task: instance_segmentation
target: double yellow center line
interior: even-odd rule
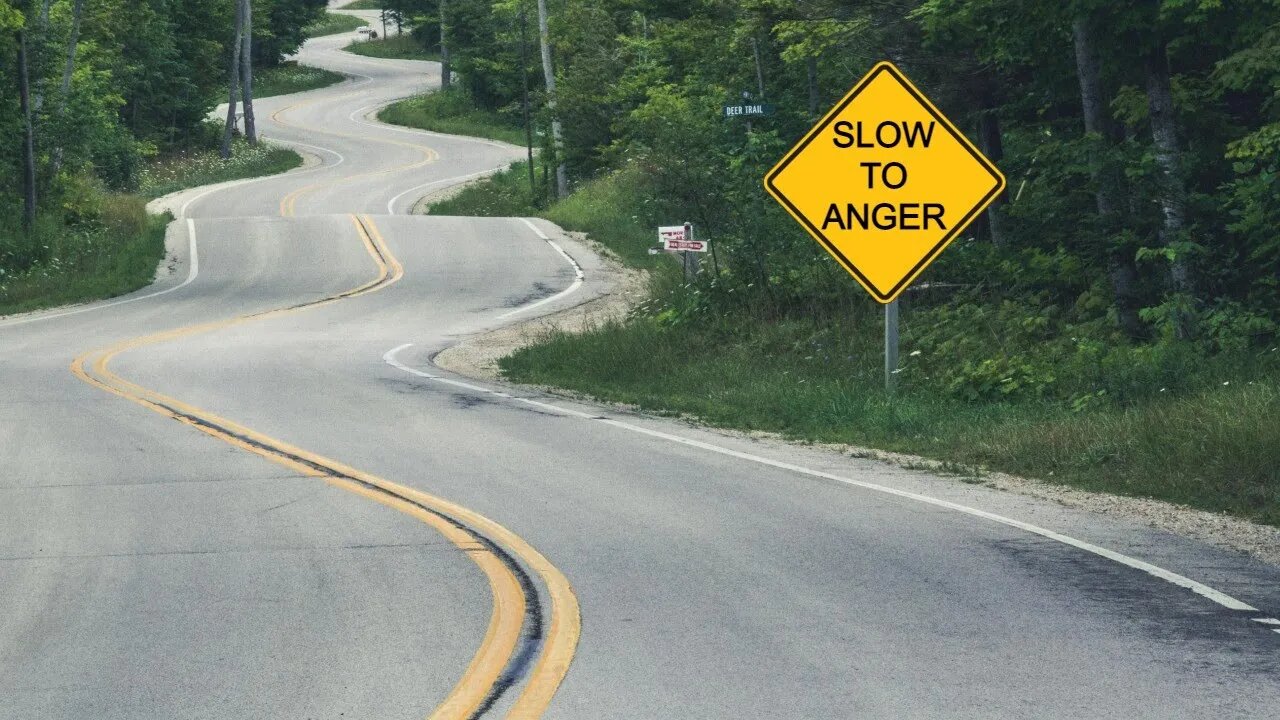
[[[421,159],[411,163],[345,176],[339,179],[308,184],[289,193],[281,199],[279,207],[281,217],[293,217],[296,213],[298,199],[316,190],[361,178],[371,177],[414,169],[436,162],[440,157],[438,152],[432,148],[412,143],[356,135],[330,130],[320,130],[287,122],[280,117],[288,111],[324,100],[332,101],[354,95],[358,93],[350,93],[335,98],[319,98],[281,108],[271,115],[271,119],[279,125],[335,137],[356,139],[365,143],[370,142],[406,148],[422,154]]]
[[[542,580],[550,603],[550,623],[541,631],[541,648],[522,691],[506,715],[521,720],[541,717],[569,669],[580,634],[579,605],[569,582],[557,568],[519,536],[492,520],[450,501],[389,481],[303,449],[125,379],[109,370],[110,361],[123,352],[250,322],[306,310],[385,289],[404,277],[403,265],[392,255],[371,216],[351,216],[352,224],[379,271],[376,278],[350,290],[304,304],[173,329],[128,340],[81,354],[71,364],[71,371],[84,382],[131,401],[306,476],[324,479],[328,484],[375,501],[416,518],[434,528],[472,559],[486,576],[492,595],[492,613],[485,637],[461,679],[429,718],[435,720],[475,718],[486,712],[505,691],[520,681],[521,644],[539,640],[526,631],[531,609],[541,607],[526,568]]]

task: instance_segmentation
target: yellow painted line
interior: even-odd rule
[[[462,677],[430,717],[434,720],[470,717],[481,705],[500,678],[518,643],[526,607],[526,596],[512,570],[469,532],[443,518],[448,516],[504,547],[544,579],[551,601],[551,618],[540,657],[508,718],[540,718],[567,672],[580,635],[579,607],[571,586],[561,572],[518,535],[486,517],[455,503],[372,475],[269,436],[192,405],[126,380],[109,370],[109,361],[125,351],[269,317],[300,311],[387,288],[405,273],[370,216],[352,222],[379,271],[376,278],[348,291],[309,304],[183,327],[132,339],[80,355],[71,363],[71,371],[84,382],[180,421],[236,447],[258,455],[305,476],[322,478],[335,487],[367,497],[427,523],[469,556],[487,577],[493,600],[491,618],[484,639]]]
[[[297,202],[303,196],[322,188],[335,186],[353,180],[415,169],[436,162],[440,157],[437,151],[427,146],[413,143],[364,136],[304,126],[284,121],[281,116],[285,112],[326,100],[331,101],[353,96],[358,93],[348,93],[334,98],[315,98],[279,109],[270,115],[273,121],[281,125],[309,132],[338,137],[357,139],[362,141],[408,148],[423,154],[422,159],[415,162],[363,173],[348,175],[338,179],[313,183],[297,189],[284,196],[281,200],[279,206],[281,217],[291,217],[295,215]]]

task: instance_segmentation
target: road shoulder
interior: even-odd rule
[[[874,461],[906,470],[926,473],[936,478],[960,485],[979,487],[1051,503],[1069,509],[1118,519],[1247,556],[1280,568],[1280,528],[1250,522],[1221,513],[1214,513],[1153,499],[1105,494],[1003,473],[984,472],[979,476],[950,473],[946,463],[923,457],[849,445],[792,442],[774,433],[751,433],[704,426],[692,418],[680,418],[704,430],[726,437],[821,452],[838,465]],[[555,332],[579,333],[622,318],[646,296],[647,274],[624,266],[614,255],[582,234],[555,228],[555,236],[576,258],[591,252],[600,264],[598,294],[578,304],[467,337],[437,354],[432,361],[441,368],[472,379],[535,390],[550,395],[633,413],[635,408],[608,403],[556,387],[515,385],[506,381],[498,368],[498,360]]]

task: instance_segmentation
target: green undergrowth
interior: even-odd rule
[[[221,158],[217,149],[203,149],[169,154],[150,161],[139,175],[138,192],[148,198],[158,197],[187,188],[227,181],[281,173],[301,165],[303,159],[293,150],[264,142],[254,147],[239,138],[233,146],[232,157],[226,160]]]
[[[385,3],[380,0],[356,0],[340,7],[340,9],[355,10],[380,10]]]
[[[1280,423],[1273,421],[1280,409],[1277,363],[1256,357],[1224,361],[1192,381],[1196,388],[1178,393],[1160,392],[1130,403],[1110,403],[1080,410],[1052,400],[970,401],[924,388],[906,388],[892,397],[883,392],[877,325],[867,321],[861,330],[841,338],[828,323],[796,322],[759,323],[745,317],[672,325],[643,311],[630,321],[603,326],[581,335],[553,334],[501,361],[502,371],[512,380],[560,387],[663,414],[690,415],[715,426],[777,432],[794,439],[844,443],[923,455],[967,467],[971,472],[992,469],[1057,481],[1093,490],[1163,499],[1280,525]]]
[[[345,80],[347,76],[318,68],[299,65],[295,63],[287,63],[280,66],[255,71],[254,84],[254,97],[259,99],[268,97],[302,92],[321,88],[336,84]]]
[[[164,251],[164,233],[171,216],[147,216],[144,199],[136,195],[103,195],[96,217],[71,223],[61,218],[42,218],[29,234],[12,226],[0,227],[0,315],[116,296],[133,291],[151,282]]]
[[[390,59],[439,61],[439,55],[426,49],[409,33],[392,35],[375,40],[357,39],[343,49],[361,56]]]
[[[487,138],[520,145],[525,144],[525,134],[518,120],[499,113],[478,109],[461,87],[418,96],[394,103],[383,109],[378,117],[383,122],[444,133]]]
[[[105,192],[98,184],[83,180],[70,184],[63,196],[45,205],[59,210],[43,212],[31,230],[21,229],[16,214],[0,222],[0,315],[4,315],[112,297],[131,292],[150,283],[164,252],[164,234],[171,215],[149,216],[145,208],[147,200],[187,188],[229,180],[276,174],[300,165],[301,157],[291,150],[263,143],[255,148],[238,139],[231,159],[223,162],[216,149],[170,153],[147,162],[138,175],[136,193]]]

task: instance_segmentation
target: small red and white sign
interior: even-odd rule
[[[706,252],[708,248],[708,242],[701,240],[670,240],[665,243],[666,250],[671,251],[681,251]]]
[[[708,251],[708,242],[704,240],[693,240],[690,236],[687,226],[659,226],[658,231],[659,239],[662,243],[664,251],[673,252],[682,251],[703,252]]]

